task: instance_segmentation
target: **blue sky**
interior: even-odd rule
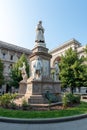
[[[47,48],[51,49],[50,50],[59,46],[65,42],[73,38],[77,39],[80,42],[84,45],[87,43],[87,0],[0,0],[0,40],[3,41],[20,46],[31,49],[33,49],[33,48],[35,44],[35,28],[39,20],[42,20],[43,24],[43,26],[45,29],[45,39]]]

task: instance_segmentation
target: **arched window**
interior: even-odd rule
[[[59,55],[58,57],[56,57],[53,63],[54,65],[55,61],[56,61],[60,62],[61,58]]]

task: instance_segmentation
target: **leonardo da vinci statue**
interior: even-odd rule
[[[35,42],[40,43],[45,43],[44,33],[44,29],[42,25],[42,21],[39,21],[39,22],[36,27],[36,35]]]

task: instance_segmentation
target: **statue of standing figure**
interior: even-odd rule
[[[54,70],[54,81],[58,81],[59,79],[59,68],[58,63],[59,62],[55,61]]]
[[[33,65],[34,71],[33,69],[34,73],[33,71],[34,75],[34,79],[41,80],[42,78],[42,63],[40,59],[40,57],[37,57],[35,64]]]
[[[27,77],[26,68],[25,62],[23,62],[23,66],[18,68],[20,69],[18,70],[21,70],[21,72],[23,80],[22,81],[26,82],[27,81]]]
[[[39,43],[42,42],[40,43],[45,43],[44,33],[44,29],[42,25],[42,21],[39,21],[39,22],[36,27],[36,37],[35,42]]]

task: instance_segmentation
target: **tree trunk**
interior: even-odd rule
[[[78,86],[79,94],[81,92],[81,88],[79,87]]]
[[[71,92],[73,95],[73,87],[71,87]]]

